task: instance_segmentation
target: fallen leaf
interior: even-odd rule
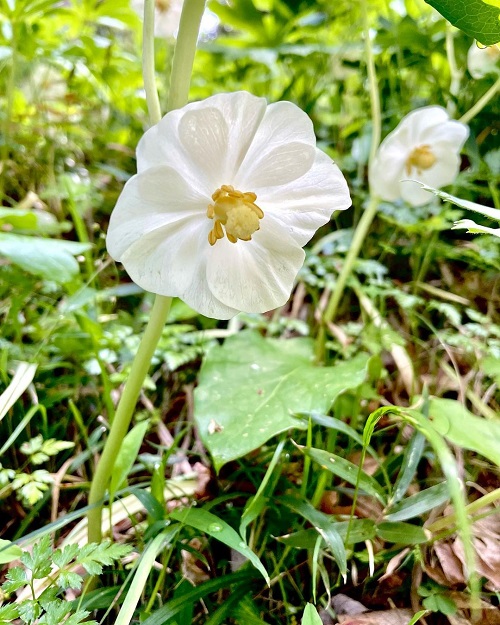
[[[353,616],[344,616],[340,615],[338,618],[340,624],[345,625],[407,625],[413,614],[411,610],[407,609],[390,609],[392,610],[375,611]]]
[[[337,616],[340,615],[348,615],[352,616],[370,611],[363,604],[351,598],[344,594],[340,593],[334,596],[333,595],[331,602]]]
[[[486,590],[495,591],[500,590],[500,520],[499,509],[495,509],[494,513],[473,523],[472,528],[474,536],[474,545],[476,553],[476,565],[478,573],[487,580],[485,586]],[[442,585],[456,587],[467,583],[467,579],[463,545],[459,536],[443,541],[436,542],[427,554],[425,569],[426,573],[435,581]]]
[[[411,550],[407,547],[393,557],[391,559],[388,563],[386,568],[386,572],[380,577],[378,581],[380,582],[391,576],[397,569],[408,553]]]

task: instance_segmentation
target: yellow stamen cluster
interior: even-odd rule
[[[415,148],[408,157],[406,161],[406,174],[410,176],[412,168],[415,168],[419,174],[424,170],[431,168],[437,160],[429,145],[422,145]]]
[[[259,220],[264,217],[264,213],[255,203],[257,196],[252,192],[240,192],[230,185],[223,185],[213,193],[212,198],[215,204],[210,204],[207,209],[207,217],[214,220],[214,225],[208,236],[208,241],[212,246],[226,235],[230,243],[236,243],[238,239],[250,242],[253,234],[260,228]]]

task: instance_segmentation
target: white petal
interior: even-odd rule
[[[427,170],[424,170],[418,173],[413,171],[408,177],[435,188],[440,188],[452,183],[455,179],[459,171],[460,161],[459,157],[453,152],[440,155],[435,165]],[[401,184],[401,197],[411,205],[416,207],[431,202],[434,196],[413,182],[403,181]]]
[[[413,111],[404,118],[393,134],[408,133],[407,138],[407,144],[410,152],[414,148],[431,141],[433,131],[441,125],[449,122],[449,116],[446,110],[439,106],[427,106]]]
[[[228,126],[220,110],[209,105],[201,109],[186,110],[179,122],[178,130],[180,142],[185,150],[190,156],[192,167],[198,171],[198,176],[203,178],[204,188],[212,189],[212,193],[224,183],[224,168],[229,142],[229,133]]]
[[[268,106],[264,116],[256,132],[252,142],[236,176],[234,186],[242,190],[254,191],[254,187],[285,184],[305,174],[314,162],[316,140],[312,123],[308,116],[295,105],[289,102],[279,102]]]
[[[441,149],[454,151],[458,153],[461,151],[469,135],[469,129],[466,125],[454,120],[451,120],[433,129],[429,133],[429,140],[424,136],[425,143],[429,144],[434,152],[437,147],[441,147]]]
[[[187,181],[202,192],[210,195],[222,184],[230,184],[244,157],[266,110],[266,100],[242,91],[228,94],[219,94],[202,101],[189,104],[182,109],[169,112],[160,122],[147,131],[140,141],[137,150],[137,164],[139,172],[149,167],[160,165],[168,165],[180,170]],[[216,149],[219,157],[215,163],[212,158],[204,159],[193,153],[192,146],[196,144],[196,138],[193,134],[193,129],[199,129],[203,136],[199,138],[200,144],[212,156]],[[203,129],[204,121],[215,124],[214,128]],[[212,147],[206,143],[210,140],[210,134],[216,141],[216,146]],[[215,165],[217,165],[217,178],[213,179]],[[208,115],[203,114],[207,109],[211,111]],[[225,150],[221,149],[225,139]],[[187,114],[187,120],[182,121]],[[185,140],[184,146],[181,137]]]
[[[401,197],[400,182],[402,178],[406,177],[405,172],[405,162],[407,158],[407,152],[402,150],[401,146],[389,143],[382,143],[370,169],[369,176],[369,182],[371,194],[385,201],[395,201]]]
[[[236,177],[234,186],[240,190],[257,192],[260,187],[284,185],[304,175],[311,167],[315,158],[316,149],[308,144],[296,142],[291,142],[280,146],[271,151],[264,152],[259,159],[251,163],[245,172],[245,161]]]
[[[265,187],[261,189],[255,189],[257,196],[257,203],[264,212],[264,219],[271,218],[278,221],[286,232],[302,247],[311,239],[317,229],[329,221],[333,211],[347,209],[351,204],[351,199],[346,181],[339,169],[328,156],[317,148],[314,164],[305,175],[281,187]]]
[[[197,215],[203,216],[210,201],[209,197],[201,195],[185,182],[178,172],[168,167],[154,167],[132,177],[126,184],[111,215],[106,241],[108,251],[115,260],[120,261],[127,249],[145,234],[165,225],[175,222],[188,216]]]
[[[497,63],[500,58],[500,51],[498,44],[487,48],[479,47],[476,41],[474,41],[467,54],[467,65],[469,72],[474,79],[480,79],[490,73],[499,73],[499,69]]]
[[[222,175],[225,179],[224,184],[232,184],[226,180],[233,179],[243,160],[265,114],[267,105],[266,100],[244,91],[239,92],[218,94],[204,101],[208,104],[219,109],[227,124],[229,130],[228,147],[225,161],[221,165]],[[205,103],[201,102],[187,106],[200,107]]]
[[[210,251],[207,269],[207,278],[211,290],[219,300],[242,311],[250,313],[262,313],[280,307],[288,301],[295,279],[305,257],[303,250],[278,226],[269,221],[265,228],[263,224],[261,230],[256,233],[251,241],[238,241],[235,245],[224,239],[217,242]]]
[[[191,155],[186,152],[180,141],[179,134],[179,124],[183,114],[183,110],[176,110],[170,112],[157,124],[148,129],[139,141],[136,152],[138,174],[150,168],[162,166],[174,168],[182,173],[182,177],[192,186],[200,192],[208,196],[212,195],[211,185],[207,184],[206,177],[200,174],[197,168],[193,165]]]
[[[125,268],[134,282],[146,290],[162,295],[179,297],[200,314],[217,319],[228,319],[237,314],[238,310],[221,302],[214,296],[209,287],[206,274],[207,253],[210,247],[207,238],[210,223],[206,218],[202,221],[198,218],[189,217],[176,223],[166,225],[142,236],[135,244],[128,248],[122,258]]]

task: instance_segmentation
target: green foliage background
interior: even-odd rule
[[[293,623],[298,613],[316,623],[308,601],[325,605],[328,594],[343,587],[343,574],[361,571],[363,589],[347,588],[366,602],[391,557],[409,547],[402,558],[403,582],[391,599],[407,607],[412,571],[426,556],[420,545],[443,536],[437,532],[429,539],[423,523],[455,495],[444,484],[455,476],[445,440],[460,451],[461,473],[471,498],[490,492],[498,477],[498,422],[500,373],[499,250],[496,240],[449,230],[465,212],[434,197],[424,208],[383,202],[356,264],[335,324],[326,330],[326,367],[314,365],[312,344],[319,331],[319,316],[334,285],[369,195],[367,164],[372,125],[366,70],[361,4],[346,0],[235,0],[228,5],[212,0],[207,5],[221,18],[217,33],[200,39],[192,80],[191,99],[243,88],[270,101],[291,100],[312,118],[320,147],[335,159],[349,182],[354,208],[336,216],[312,241],[290,305],[269,315],[241,315],[227,326],[198,316],[181,302],[175,302],[156,352],[128,444],[140,454],[131,462],[121,457],[113,490],[117,500],[135,493],[147,510],[130,541],[139,552],[172,523],[174,528],[162,544],[162,572],[153,571],[136,615],[146,623],[183,622]],[[1,420],[0,506],[7,522],[1,537],[22,542],[57,528],[61,540],[82,512],[94,464],[153,302],[106,256],[105,237],[109,216],[124,183],[135,171],[134,148],[148,124],[141,72],[141,20],[126,0],[0,0],[0,319],[0,391],[6,389],[19,362],[37,363],[34,385],[26,384]],[[373,0],[369,12],[385,136],[413,109],[430,104],[446,106],[458,120],[495,84],[495,74],[473,81],[466,68],[473,32],[453,30],[424,0]],[[499,98],[495,98],[472,119],[460,174],[450,193],[500,209]],[[168,485],[181,461],[219,468],[196,511],[168,514]],[[332,493],[355,514],[358,487],[375,511],[363,519],[319,511],[325,493]],[[156,39],[159,97],[165,109],[174,39]],[[185,578],[185,548],[193,551],[212,578],[193,589]],[[243,553],[280,583],[270,592],[254,569],[232,570],[234,550]],[[388,404],[396,409],[369,440],[364,429],[371,412]],[[73,614],[78,623],[83,610],[108,609],[111,599],[95,590]],[[103,574],[101,584],[116,593],[129,572],[120,566]],[[275,401],[263,408],[256,395],[268,381]],[[431,445],[422,432],[430,415],[437,437]],[[358,470],[363,445],[374,465]],[[463,520],[448,519],[447,532],[467,528]],[[264,369],[263,378],[246,375],[253,363]],[[242,424],[250,434],[248,443],[238,438]],[[375,557],[362,541],[376,541]],[[63,618],[54,603],[53,620]],[[404,411],[420,399],[415,413]],[[209,615],[198,608],[203,597]],[[404,422],[417,428],[410,436]],[[339,384],[339,371],[350,381]],[[173,440],[166,444],[163,427]]]

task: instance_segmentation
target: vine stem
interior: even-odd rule
[[[500,77],[498,77],[496,81],[489,90],[485,92],[481,98],[457,121],[459,121],[465,124],[469,123],[489,102],[500,90]]]
[[[334,320],[348,280],[352,272],[353,267],[359,255],[360,251],[377,211],[379,200],[372,195],[368,206],[363,213],[356,229],[353,240],[323,316],[323,322],[321,326],[316,345],[316,356],[319,361],[324,360],[325,327]],[[372,132],[368,165],[370,169],[375,158],[381,137],[381,110],[377,79],[370,29],[367,0],[363,0],[361,4],[362,8],[364,37],[371,110]]]
[[[88,542],[100,542],[102,538],[102,513],[103,503],[115,463],[131,421],[143,383],[148,371],[170,309],[172,298],[156,295],[149,320],[126,382],[100,459],[93,478],[89,494],[88,531]],[[170,89],[169,110],[184,106],[188,100],[190,82],[199,28],[205,4],[204,0],[184,0],[177,42],[174,55]],[[154,0],[146,0],[144,13],[143,46],[143,76],[149,115],[152,124],[158,123],[162,117],[155,78],[154,35]]]

